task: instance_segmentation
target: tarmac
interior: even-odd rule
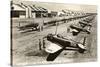
[[[93,26],[91,30],[91,34],[89,35],[88,35],[85,33],[81,33],[76,37],[74,37],[74,40],[78,41],[78,40],[82,39],[83,36],[86,36],[87,37],[87,41],[86,43],[87,47],[87,51],[85,53],[81,54],[79,52],[75,51],[70,51],[64,50],[54,61],[50,62],[46,61],[46,59],[48,55],[49,54],[45,52],[44,49],[40,50],[39,49],[39,39],[41,39],[48,34],[51,33],[55,34],[56,28],[56,26],[55,25],[51,25],[46,27],[44,27],[44,30],[40,32],[38,31],[32,31],[26,30],[26,33],[25,31],[23,32],[18,31],[18,29],[14,30],[13,31],[12,36],[13,34],[12,42],[13,46],[12,44],[12,52],[13,56],[12,54],[13,65],[26,65],[41,64],[47,64],[62,63],[66,63],[81,62],[96,61],[97,59],[97,18],[95,17],[93,21],[92,19]],[[58,34],[62,34],[64,36],[69,36],[67,35],[71,36],[68,34],[67,33],[67,29],[71,23],[72,24],[73,22],[77,22],[81,20],[79,19],[73,21],[69,21],[65,23],[59,22],[60,23],[57,27],[57,32]]]

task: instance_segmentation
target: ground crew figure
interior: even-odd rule
[[[45,39],[43,39],[43,48],[45,48]]]
[[[43,50],[41,48],[42,42],[41,44],[41,39],[39,39],[39,50]]]

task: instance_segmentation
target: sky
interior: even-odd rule
[[[40,6],[45,8],[49,10],[57,11],[61,11],[62,9],[66,9],[74,11],[80,11],[87,12],[96,13],[97,11],[97,6],[95,5],[87,5],[79,4],[75,4],[61,3],[57,3],[43,2],[29,1],[13,0],[14,3],[18,3],[22,2],[28,5],[28,4],[33,5]]]

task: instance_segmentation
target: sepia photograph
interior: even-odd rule
[[[53,64],[64,64],[71,63],[88,62],[92,62],[97,61],[97,14],[97,7],[96,5],[82,4],[76,4],[64,3],[46,2],[28,1],[15,0],[11,0],[10,3],[10,17],[11,23],[10,21],[11,27],[10,26],[11,32],[11,56],[11,65],[15,66],[18,65],[26,65]]]

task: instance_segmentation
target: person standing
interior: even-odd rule
[[[42,50],[41,45],[42,47],[41,39],[39,39],[39,50]]]
[[[43,39],[43,48],[45,48],[45,39]]]

